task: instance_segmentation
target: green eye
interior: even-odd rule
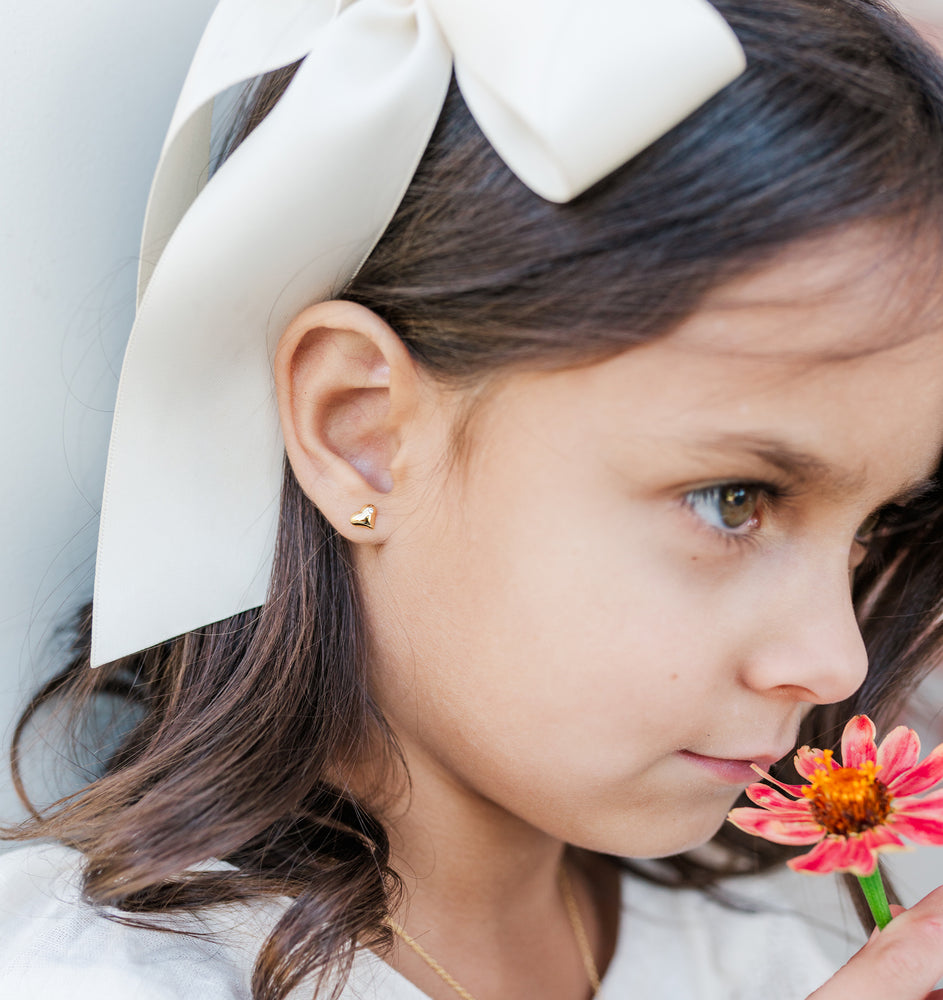
[[[719,496],[717,505],[720,518],[725,527],[733,529],[741,527],[752,519],[755,515],[759,505],[759,490],[753,487],[741,485],[723,486],[719,491]]]
[[[742,483],[731,483],[693,491],[685,496],[685,501],[695,514],[712,527],[725,532],[734,532],[752,524],[761,506],[764,490],[761,486]]]
[[[864,520],[859,526],[855,534],[855,540],[860,543],[866,543],[877,528],[880,523],[881,517],[880,513],[874,513]]]

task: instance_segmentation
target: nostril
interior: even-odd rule
[[[755,646],[745,668],[746,682],[756,690],[787,690],[798,700],[818,704],[829,704],[844,701],[858,690],[867,676],[868,658],[866,647],[848,594],[844,594],[840,605],[826,608],[820,590],[811,606],[805,601],[805,614],[791,613],[788,618],[766,623],[768,627],[764,634],[755,635]]]
[[[846,638],[844,649],[838,643],[830,644],[824,647],[823,652],[831,653],[830,662],[822,662],[819,668],[819,675],[809,687],[817,702],[824,704],[840,702],[852,696],[862,685],[867,675],[868,665],[867,651],[860,631],[855,623],[854,632]]]

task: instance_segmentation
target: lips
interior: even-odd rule
[[[753,763],[766,770],[789,753],[791,748],[783,753],[777,750],[760,752],[755,755],[743,755],[724,757],[713,755],[705,755],[689,750],[683,750],[678,753],[680,757],[726,783],[745,784],[758,779],[752,768]]]
[[[764,770],[767,770],[788,755],[795,748],[791,747],[787,751],[783,752],[770,751],[754,754],[736,755],[738,756],[705,755],[706,757],[722,761],[728,761],[742,763],[749,765],[756,764]]]
[[[775,764],[795,751],[795,740],[784,749],[776,748],[761,749],[754,753],[748,752],[732,752],[728,754],[703,754],[691,749],[684,749],[682,753],[720,762],[740,763],[749,765],[756,764],[764,770],[768,770]]]

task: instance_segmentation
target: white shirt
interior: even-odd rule
[[[249,1000],[252,961],[284,902],[221,907],[208,916],[146,918],[152,922],[213,932],[212,940],[121,925],[86,903],[81,897],[78,853],[62,846],[34,845],[0,855],[0,994],[4,1000],[138,1000]],[[818,946],[813,932],[801,916],[788,912],[743,913],[731,910],[694,891],[661,889],[626,874],[621,885],[623,902],[617,949],[604,978],[601,993],[604,1000],[803,1000],[834,972]],[[429,1000],[425,994],[370,951],[359,952],[341,1000]],[[300,988],[291,997],[311,997]]]

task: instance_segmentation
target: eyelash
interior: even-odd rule
[[[702,526],[716,537],[729,544],[754,543],[766,515],[788,501],[793,494],[784,486],[765,482],[733,480],[689,491],[683,497],[683,503],[694,515]],[[873,520],[872,525],[866,533],[855,532],[855,541],[866,549],[877,535],[894,534],[920,525],[926,516],[927,503],[918,501],[909,505],[890,504],[876,511],[862,522],[861,527]],[[710,522],[698,508],[703,504],[716,507],[724,492],[730,489],[755,491],[758,495],[755,513],[740,527],[722,527]]]
[[[788,498],[788,491],[783,487],[766,482],[746,481],[728,481],[722,483],[689,491],[682,498],[684,504],[698,520],[700,524],[717,538],[729,544],[753,543],[767,513]],[[753,491],[757,493],[757,503],[755,513],[740,527],[723,527],[710,521],[699,508],[703,505],[716,508],[724,492],[732,489]]]

